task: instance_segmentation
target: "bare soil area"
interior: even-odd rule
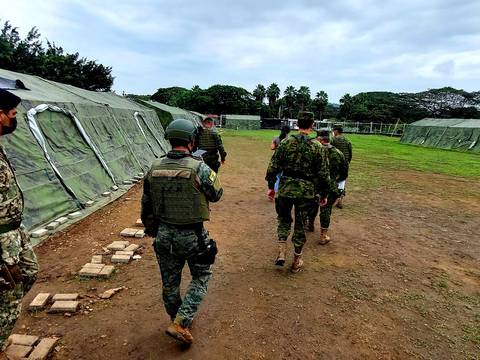
[[[219,173],[225,190],[224,199],[212,206],[211,222],[206,225],[221,247],[208,294],[194,323],[195,344],[187,349],[181,347],[163,333],[169,321],[162,304],[160,277],[150,238],[131,240],[143,246],[142,259],[123,266],[108,280],[80,280],[75,274],[92,256],[112,241],[120,239],[120,230],[133,225],[139,216],[141,184],[119,199],[68,229],[51,237],[36,248],[41,267],[39,279],[24,301],[25,308],[38,292],[80,292],[83,310],[69,317],[41,312],[32,314],[24,310],[16,326],[16,332],[40,335],[62,335],[52,359],[395,359],[479,359],[480,349],[480,187],[474,181],[427,173],[400,170],[383,176],[380,187],[373,190],[361,187],[355,180],[355,169],[361,166],[361,159],[354,160],[345,208],[334,211],[332,227],[333,241],[326,246],[318,246],[319,230],[309,234],[305,252],[305,268],[297,274],[274,267],[276,231],[276,218],[273,204],[266,199],[265,170],[271,153],[266,143],[247,138],[225,138],[230,157]],[[119,286],[128,287],[108,300],[101,300],[96,295],[107,289]],[[189,275],[186,269],[183,287],[188,283]]]

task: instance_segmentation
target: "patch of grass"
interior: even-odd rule
[[[475,322],[463,325],[462,329],[463,333],[463,340],[468,341],[470,341],[477,345],[480,345],[480,322],[477,321]]]
[[[398,138],[375,135],[361,135],[347,134],[353,145],[353,159],[352,166],[356,176],[363,173],[373,178],[385,171],[412,170],[470,178],[480,178],[480,169],[478,165],[480,155],[476,154],[457,151],[428,148],[418,146],[401,144]],[[267,147],[274,137],[279,135],[279,130],[237,130],[223,129],[221,134],[225,137],[248,137],[264,142]],[[371,169],[376,169],[376,173],[372,174]],[[366,176],[364,180],[360,179],[360,183],[364,183]]]

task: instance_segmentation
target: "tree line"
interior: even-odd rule
[[[98,91],[110,91],[113,84],[112,68],[82,57],[77,53],[72,54],[65,52],[63,48],[47,40],[45,47],[40,39],[41,35],[38,29],[35,27],[30,30],[23,40],[20,36],[17,27],[11,26],[13,25],[7,20],[3,25],[0,35],[0,68],[17,72],[39,76],[50,80],[64,83],[79,87],[84,89]]]

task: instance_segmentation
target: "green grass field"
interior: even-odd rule
[[[456,151],[428,148],[418,146],[401,144],[398,138],[385,136],[371,135],[361,135],[347,134],[347,136],[353,144],[354,161],[352,165],[357,168],[361,167],[365,171],[372,170],[376,171],[383,169],[391,171],[400,170],[412,170],[442,174],[468,178],[480,178],[480,154],[467,153]],[[258,139],[265,142],[267,147],[273,138],[279,134],[279,130],[237,130],[223,129],[222,136],[231,138],[238,137],[248,137]]]

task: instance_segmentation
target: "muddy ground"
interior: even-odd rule
[[[53,355],[54,359],[402,359],[472,359],[480,357],[480,188],[475,181],[434,174],[401,170],[391,172],[373,171],[372,176],[379,176],[370,189],[368,181],[356,179],[356,171],[360,173],[362,158],[353,161],[346,205],[343,210],[335,210],[332,227],[333,241],[326,246],[317,245],[319,231],[309,234],[305,252],[305,268],[298,274],[274,267],[276,228],[274,206],[265,197],[264,173],[270,154],[267,143],[247,138],[225,138],[230,157],[220,173],[226,193],[220,203],[212,204],[211,222],[206,225],[221,247],[207,297],[194,323],[195,344],[189,349],[182,348],[163,333],[169,322],[163,308],[159,272],[149,238],[133,240],[143,246],[143,259],[128,265],[117,266],[118,270],[108,281],[79,280],[74,273],[105,245],[120,238],[119,233],[123,228],[133,225],[139,216],[141,184],[118,200],[75,225],[45,241],[36,249],[41,267],[40,279],[24,300],[25,308],[37,292],[80,292],[83,306],[92,308],[71,316],[23,313],[16,326],[16,332],[40,335],[61,335],[60,344]],[[128,287],[109,300],[99,300],[96,295],[104,290],[118,286]]]

